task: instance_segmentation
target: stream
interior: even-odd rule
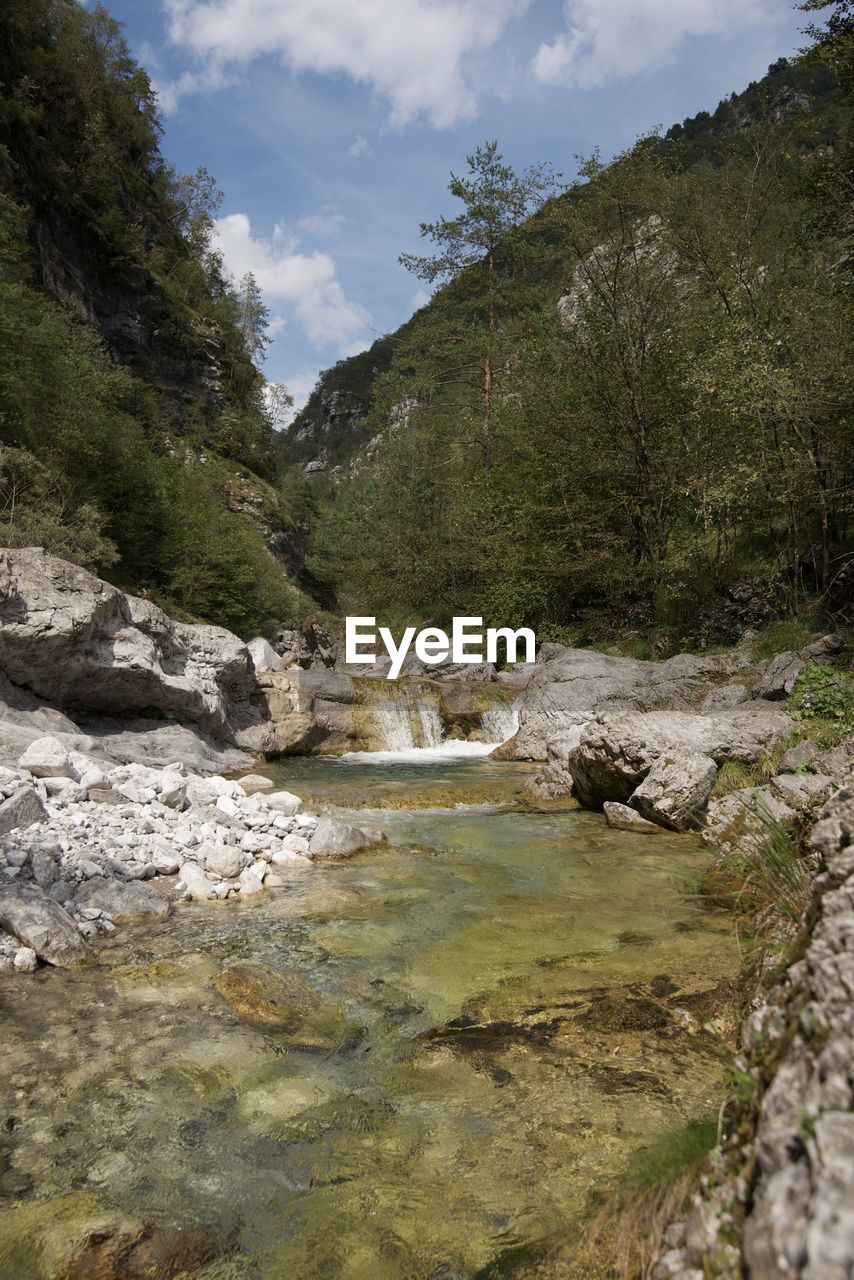
[[[241,904],[183,905],[156,927],[126,927],[100,954],[100,966],[69,972],[49,970],[0,982],[0,1280],[142,1276],[149,1272],[58,1264],[70,1240],[161,1227],[208,1241],[189,1270],[212,1280],[457,1280],[526,1274],[526,1261],[573,1231],[594,1191],[620,1175],[631,1155],[676,1126],[717,1113],[727,1054],[703,1015],[710,990],[737,970],[739,957],[730,922],[703,907],[693,890],[707,856],[693,836],[640,836],[609,830],[600,815],[569,809],[533,813],[513,801],[533,766],[495,761],[472,746],[458,759],[435,751],[287,760],[265,771],[313,807],[386,831],[389,844],[344,863],[289,869],[289,884]],[[299,976],[314,992],[308,1029],[265,1026],[225,1000],[211,980],[236,960]]]

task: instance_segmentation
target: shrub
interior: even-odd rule
[[[854,732],[854,677],[849,673],[824,664],[808,663],[798,678],[793,696],[789,704],[792,717],[803,722],[818,721],[828,723],[839,730],[844,737]]]

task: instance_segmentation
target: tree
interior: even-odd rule
[[[556,178],[546,166],[530,168],[520,177],[511,166],[504,164],[496,140],[477,148],[474,155],[467,157],[468,176],[462,178],[452,173],[448,189],[465,207],[458,217],[420,224],[421,236],[433,240],[440,250],[432,255],[401,254],[399,262],[425,282],[447,282],[464,276],[476,315],[475,327],[479,329],[476,354],[466,350],[466,335],[461,335],[460,347],[464,352],[463,362],[450,372],[462,372],[472,367],[472,354],[480,375],[482,402],[482,444],[484,469],[492,467],[492,431],[493,393],[496,370],[496,337],[501,324],[504,293],[501,271],[507,267],[520,224],[556,189]]]
[[[252,271],[245,273],[239,284],[236,295],[236,325],[242,336],[247,353],[256,365],[264,359],[264,354],[270,340],[267,332],[269,320],[269,310],[264,303],[262,294]]]

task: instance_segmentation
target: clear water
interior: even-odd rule
[[[287,886],[247,903],[183,907],[156,929],[125,929],[94,970],[0,980],[0,1278],[10,1280],[65,1276],[68,1255],[97,1230],[131,1233],[146,1225],[204,1228],[222,1240],[223,1257],[194,1274],[216,1280],[453,1280],[526,1274],[523,1259],[571,1232],[593,1189],[618,1175],[632,1153],[675,1125],[718,1109],[724,1058],[712,1035],[687,1030],[679,1008],[738,967],[728,922],[703,911],[691,889],[706,857],[691,837],[640,837],[608,830],[596,814],[524,812],[507,803],[530,769],[483,759],[399,763],[313,759],[288,761],[274,773],[284,786],[387,831],[389,845],[346,863],[294,871]],[[253,1026],[236,1014],[211,983],[223,966],[240,959],[301,976],[313,986],[311,1019],[297,1030]],[[603,1015],[614,1002],[645,1016],[625,1024]]]

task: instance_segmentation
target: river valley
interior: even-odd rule
[[[618,1176],[634,1152],[694,1118],[716,1118],[728,1056],[701,996],[736,972],[740,959],[731,921],[706,909],[694,889],[708,855],[694,836],[640,836],[608,829],[600,815],[568,808],[536,813],[513,801],[534,766],[491,759],[470,743],[463,756],[426,751],[291,759],[267,768],[277,783],[338,817],[383,828],[389,843],[346,862],[287,872],[287,885],[246,901],[183,906],[162,924],[128,928],[100,950],[99,966],[63,972],[49,969],[1,987],[0,1275],[6,1280],[114,1275],[91,1240],[157,1228],[198,1241],[191,1273],[215,1280],[445,1280],[525,1274],[526,1261],[571,1232],[596,1188]],[[312,1015],[294,1031],[245,999],[225,999],[212,980],[235,961],[257,966],[252,973],[293,976],[311,993]],[[81,1255],[67,1264],[67,1241],[89,1239]]]

